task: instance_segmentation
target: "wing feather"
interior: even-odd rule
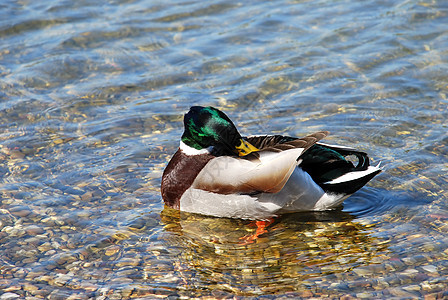
[[[286,136],[278,135],[268,135],[254,136],[244,137],[247,141],[262,151],[264,150],[277,152],[281,151],[285,149],[285,147],[291,146],[294,148],[302,148],[306,150],[320,140],[326,137],[330,133],[327,131],[321,131],[306,136],[302,138],[298,138]]]
[[[311,135],[298,139],[279,136],[269,136],[248,138],[247,140],[260,150],[255,155],[241,158],[228,156],[220,156],[213,159],[204,167],[198,175],[193,183],[193,187],[204,190],[223,194],[240,193],[253,193],[262,192],[275,193],[280,191],[286,183],[293,172],[298,163],[297,161],[301,154],[322,138],[326,136],[329,132],[318,132]]]

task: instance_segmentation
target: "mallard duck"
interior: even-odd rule
[[[167,206],[187,212],[219,217],[264,220],[286,213],[306,211],[315,211],[330,210],[340,206],[345,199],[363,186],[382,170],[378,166],[370,166],[367,154],[348,147],[330,145],[318,142],[330,133],[326,131],[320,131],[301,138],[279,135],[263,135],[242,137],[229,117],[221,111],[212,107],[193,106],[184,117],[184,132],[181,139],[179,148],[168,164],[163,173],[161,187],[162,198]],[[357,164],[352,163],[348,156],[357,157]]]

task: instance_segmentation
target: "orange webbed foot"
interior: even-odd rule
[[[254,221],[249,225],[255,225],[257,228],[254,234],[250,234],[240,238],[241,241],[240,244],[245,245],[255,242],[258,238],[261,235],[267,232],[266,228],[271,225],[274,221],[274,220],[275,219],[271,218],[270,219],[261,221]]]

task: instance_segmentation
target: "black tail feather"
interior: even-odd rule
[[[370,164],[369,158],[365,152],[359,151],[354,149],[329,145],[319,143],[313,146],[301,156],[302,162],[300,166],[303,170],[310,174],[314,181],[327,192],[347,194],[351,194],[358,190],[363,186],[382,170],[374,169],[370,172],[364,174],[359,173],[360,177],[356,176],[349,180],[335,183],[330,182],[348,173],[353,172],[365,171],[369,168]],[[355,156],[358,161],[356,165],[346,158],[350,156]]]

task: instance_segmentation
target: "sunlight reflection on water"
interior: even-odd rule
[[[0,246],[0,290],[8,297],[44,297],[67,298],[208,297],[227,298],[235,296],[339,298],[343,296],[371,298],[446,297],[447,271],[447,153],[447,34],[446,30],[448,6],[442,1],[356,2],[344,1],[220,2],[147,1],[65,2],[48,0],[0,3],[0,129]],[[182,116],[191,105],[213,105],[225,111],[235,122],[242,134],[276,133],[300,136],[319,130],[331,130],[328,143],[349,145],[369,153],[375,165],[381,160],[385,171],[345,202],[343,208],[329,212],[286,215],[275,220],[253,243],[242,243],[242,238],[257,231],[252,222],[183,214],[164,208],[160,195],[160,175],[177,146],[182,130]]]

